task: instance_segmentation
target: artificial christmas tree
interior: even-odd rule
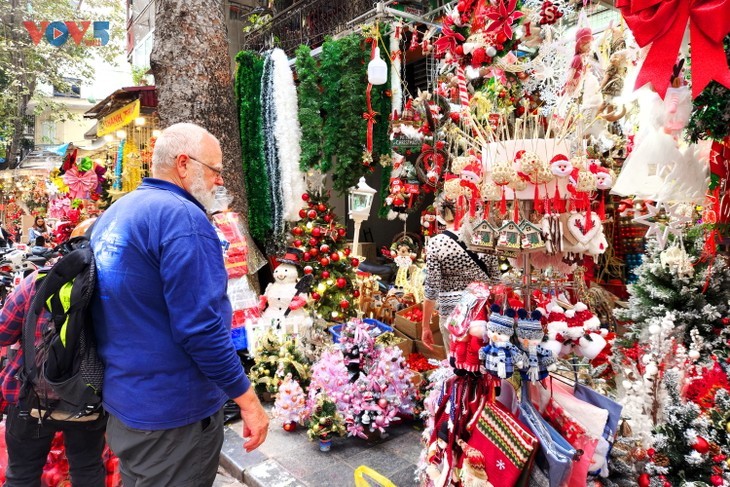
[[[283,428],[287,431],[292,431],[296,428],[296,424],[303,421],[306,409],[304,392],[298,382],[292,378],[292,374],[287,374],[284,380],[279,387],[274,406],[272,410],[273,416],[282,422]]]
[[[341,415],[337,410],[335,403],[328,398],[326,393],[322,392],[317,395],[316,401],[316,405],[312,411],[307,424],[308,428],[307,434],[310,440],[319,439],[321,451],[329,451],[332,438],[336,436],[344,436],[345,432],[344,421]]]
[[[305,387],[308,385],[310,375],[309,364],[299,349],[297,343],[291,337],[282,342],[271,329],[259,340],[255,356],[255,363],[249,374],[249,378],[256,388],[257,393],[261,394],[266,399],[272,399],[271,395],[276,394],[285,377],[290,374],[298,383]]]
[[[329,204],[327,195],[312,191],[301,195],[308,206],[299,213],[301,219],[291,231],[293,238],[292,245],[303,252],[302,261],[304,273],[313,275],[314,279],[310,295],[311,301],[310,305],[316,315],[327,321],[341,322],[355,315],[355,299],[359,296],[359,292],[355,287],[355,270],[359,263],[355,258],[350,256],[351,250],[346,244],[346,228],[337,223],[337,218]]]

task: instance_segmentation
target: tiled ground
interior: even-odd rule
[[[415,465],[421,452],[420,433],[411,423],[390,427],[388,438],[375,442],[370,442],[357,438],[334,439],[331,452],[320,452],[316,443],[308,441],[305,430],[300,428],[293,432],[285,432],[279,423],[272,421],[266,442],[255,452],[246,455],[242,449],[241,422],[233,423],[227,427],[221,462],[223,468],[250,487],[277,487],[322,486],[341,487],[354,486],[354,469],[361,465],[366,465],[386,477],[399,487],[414,487],[418,485],[414,478]]]

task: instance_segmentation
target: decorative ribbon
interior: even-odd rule
[[[375,121],[375,115],[377,114],[372,108],[371,92],[373,85],[369,83],[366,90],[366,96],[367,112],[363,114],[363,118],[367,121],[367,127],[366,150],[368,153],[372,153],[373,147],[373,133]],[[373,60],[375,56],[375,51],[377,47],[378,39],[374,38],[371,43],[371,54],[370,59]]]
[[[712,79],[730,88],[730,75],[723,47],[723,39],[730,30],[730,0],[616,0],[615,5],[621,12],[626,22],[632,31],[639,46],[643,47],[651,43],[651,46],[635,84],[636,89],[650,81],[662,98],[665,96],[687,24],[690,23],[692,84],[693,98],[699,95]]]
[[[80,172],[78,167],[73,167],[63,175],[63,180],[68,185],[70,197],[74,199],[79,198],[88,198],[90,192],[97,186],[98,180],[95,172],[93,171]]]

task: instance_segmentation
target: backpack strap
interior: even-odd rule
[[[457,243],[462,249],[470,258],[485,274],[488,278],[491,277],[490,272],[485,262],[481,260],[477,254],[467,248],[464,242],[459,239],[459,237],[452,232],[447,230],[442,233],[449,237]]]

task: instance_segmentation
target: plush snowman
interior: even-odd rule
[[[300,335],[305,327],[311,326],[312,320],[304,308],[308,294],[303,293],[297,294],[297,284],[299,280],[298,268],[299,262],[299,249],[289,249],[283,258],[277,258],[279,264],[273,272],[274,282],[268,285],[262,298],[262,304],[265,308],[259,321],[261,327],[272,326],[282,334],[293,334]]]

